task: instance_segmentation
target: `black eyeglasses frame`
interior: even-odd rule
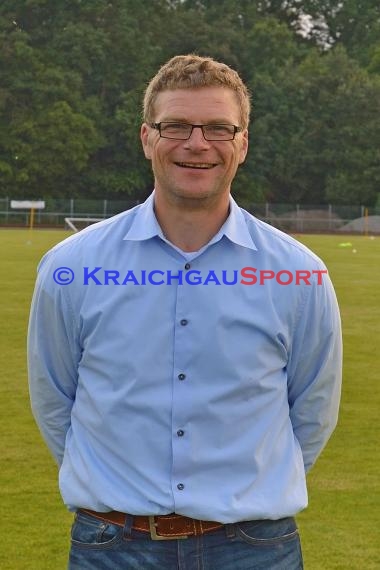
[[[193,124],[183,123],[168,121],[163,121],[158,123],[149,123],[149,126],[154,129],[158,130],[159,134],[161,138],[165,138],[171,140],[189,140],[192,134],[194,128],[201,128],[204,139],[211,142],[221,141],[221,142],[234,140],[236,133],[242,132],[243,128],[235,125],[227,124]],[[178,124],[185,125],[191,128],[189,135],[185,138],[180,138],[168,136],[163,135],[161,129],[163,124],[169,125],[172,124]],[[231,138],[211,138],[211,139],[206,136],[205,135],[204,127],[215,127],[218,126],[224,126],[233,127],[234,130],[233,133],[231,131]]]

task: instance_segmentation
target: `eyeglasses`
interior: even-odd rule
[[[158,130],[160,137],[169,139],[182,140],[188,140],[191,136],[194,128],[199,128],[202,130],[203,136],[207,141],[227,141],[235,139],[235,134],[242,131],[242,127],[226,124],[217,124],[195,125],[186,123],[164,122],[152,123],[148,126],[157,130]]]

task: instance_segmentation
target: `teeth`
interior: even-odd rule
[[[189,163],[181,162],[177,164],[182,167],[186,167],[200,169],[209,169],[213,167],[214,166],[213,164],[203,163]]]

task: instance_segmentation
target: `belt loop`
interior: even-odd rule
[[[128,538],[131,538],[131,536],[133,521],[134,517],[132,515],[126,514],[124,528],[124,536]]]
[[[234,538],[236,535],[236,531],[235,524],[225,524],[225,526],[226,534],[227,538]]]

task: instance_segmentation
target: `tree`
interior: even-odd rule
[[[349,58],[343,48],[337,48],[322,56],[313,51],[297,68],[289,69],[281,78],[280,95],[285,104],[278,108],[272,123],[271,143],[276,142],[272,158],[269,174],[272,199],[276,201],[291,201],[309,203],[331,202],[336,203],[359,203],[371,205],[375,202],[379,183],[380,167],[378,144],[379,128],[380,85],[378,77],[372,77],[355,62]],[[264,122],[271,124],[271,115],[264,117]]]
[[[380,55],[379,48],[379,6],[375,0],[304,0],[145,0],[95,0],[91,2],[80,0],[4,0],[0,5],[0,194],[30,197],[61,195],[114,198],[127,194],[141,200],[152,188],[152,174],[140,146],[141,102],[145,86],[160,65],[178,53],[193,52],[225,61],[239,72],[253,93],[253,111],[250,129],[250,152],[234,183],[234,195],[245,203],[262,200],[302,202],[344,201],[372,203],[378,186],[379,88]],[[299,33],[304,21],[309,21],[309,35]]]

